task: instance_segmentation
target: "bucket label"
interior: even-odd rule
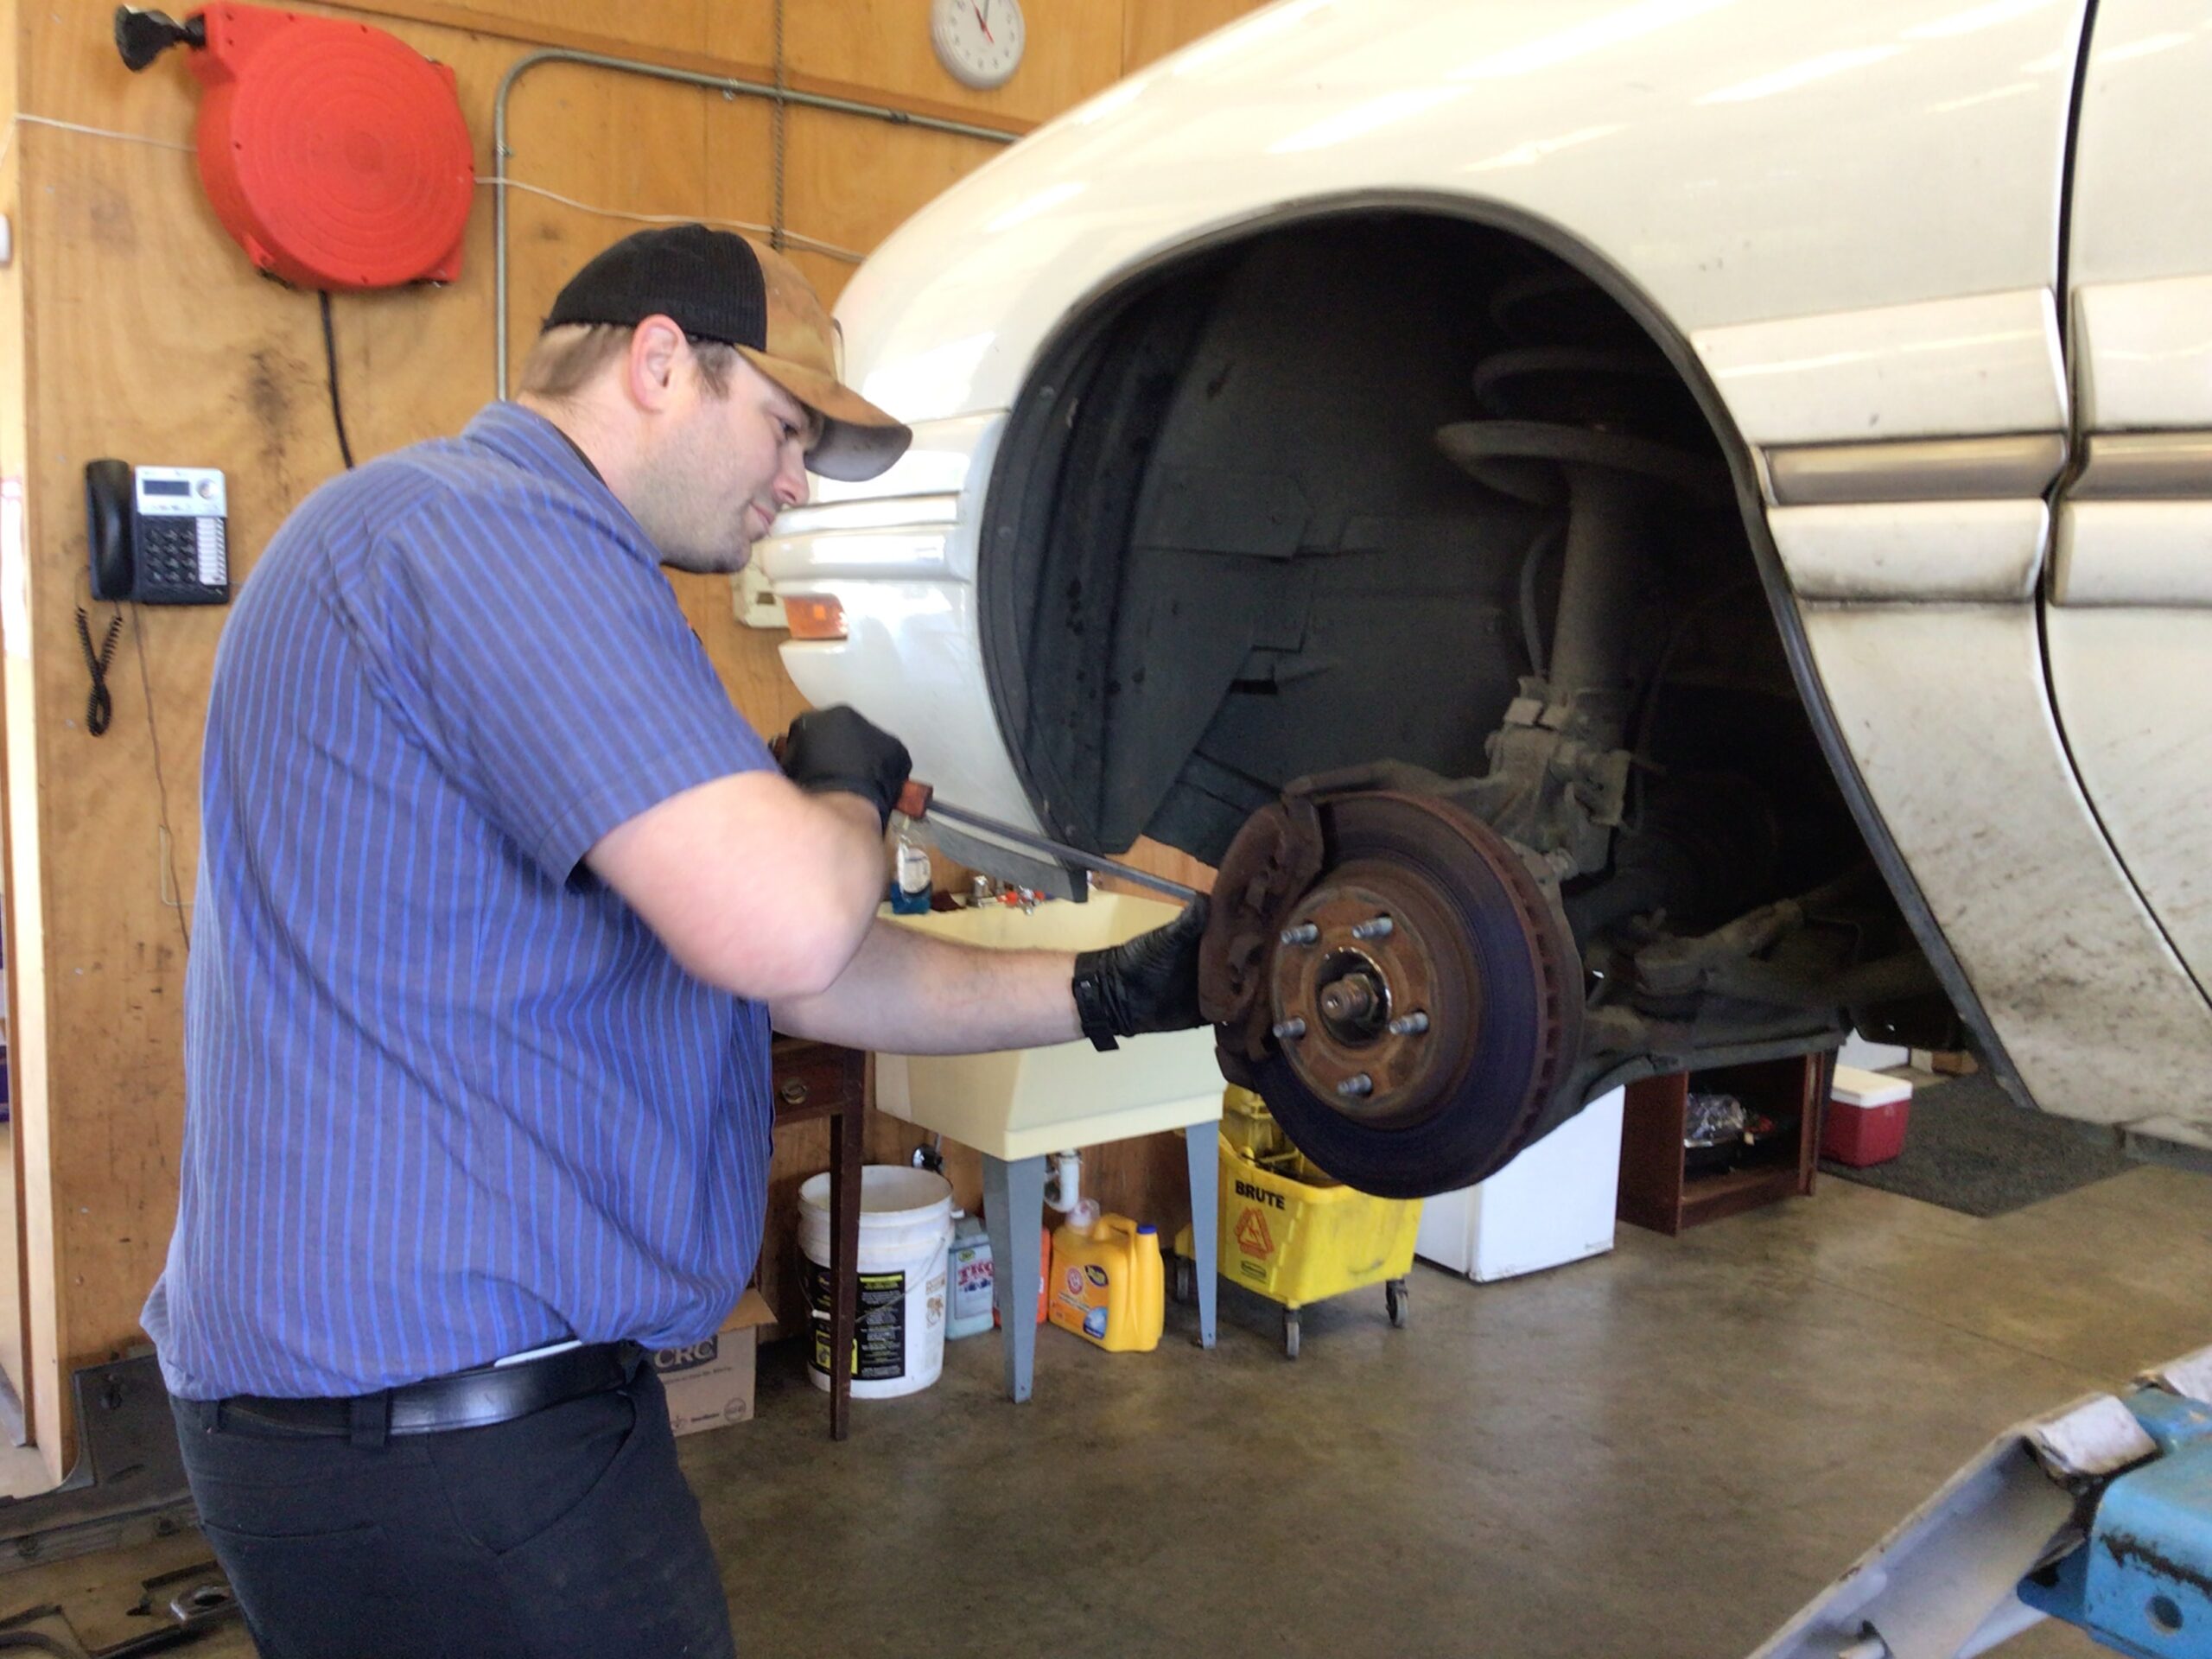
[[[862,1382],[894,1381],[905,1376],[906,1349],[906,1274],[902,1272],[859,1274],[855,1351],[851,1357],[852,1376]],[[827,1376],[830,1369],[830,1278],[826,1266],[807,1261],[810,1300],[814,1312],[811,1365]]]

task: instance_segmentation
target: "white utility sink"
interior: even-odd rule
[[[1224,1087],[1210,1027],[1190,1031],[1122,1039],[1117,1050],[1102,1053],[1084,1039],[1040,1048],[963,1056],[877,1056],[876,1108],[1006,1161],[1220,1120]],[[1085,903],[1044,900],[1031,912],[1000,904],[891,918],[903,925],[986,947],[1080,950],[1116,944],[1173,919],[1179,906],[1128,895],[1096,893]]]
[[[1042,1250],[1038,1229],[1047,1154],[1160,1131],[1216,1124],[1221,1117],[1224,1090],[1211,1027],[1122,1039],[1116,1051],[1099,1052],[1086,1039],[1042,1048],[966,1056],[876,1056],[876,1109],[971,1147],[982,1154],[985,1222],[994,1253],[994,1288],[1009,1398],[1029,1399],[1033,1382],[1036,1304],[1014,1291],[1040,1282]],[[1031,911],[999,905],[892,918],[897,923],[985,947],[1082,950],[1120,943],[1173,919],[1178,906],[1130,895],[1094,893],[1087,902],[1044,901]],[[1210,1128],[1186,1135],[1201,1346],[1215,1346],[1217,1224],[1217,1134]]]

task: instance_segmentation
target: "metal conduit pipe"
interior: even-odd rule
[[[509,359],[508,296],[507,112],[511,92],[528,70],[549,62],[569,62],[717,91],[730,98],[745,96],[1004,144],[1014,142],[1014,135],[977,125],[918,114],[889,105],[792,91],[770,83],[704,74],[642,61],[565,48],[544,48],[519,57],[503,76],[495,97],[493,152],[495,294],[495,395],[503,401],[507,397]]]

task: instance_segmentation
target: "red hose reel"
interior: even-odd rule
[[[456,279],[474,187],[474,156],[451,67],[429,61],[391,34],[365,24],[251,6],[214,3],[178,24],[160,14],[123,9],[116,16],[118,45],[135,69],[170,43],[191,46],[190,66],[205,88],[195,131],[200,179],[219,219],[260,270],[297,287],[344,291]]]

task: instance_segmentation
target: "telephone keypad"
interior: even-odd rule
[[[137,556],[141,563],[140,588],[162,596],[201,596],[195,590],[226,581],[226,563],[223,520],[211,517],[180,517],[176,518],[143,518],[139,520]]]

